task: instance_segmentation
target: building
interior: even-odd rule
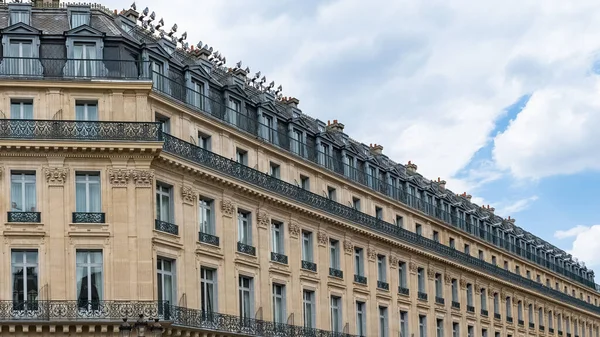
[[[224,58],[202,43],[190,48],[185,38],[146,10],[111,11],[100,5],[67,5],[55,0],[0,4],[2,59],[0,63],[0,212],[4,218],[0,284],[0,335],[5,336],[118,336],[120,318],[157,317],[163,322],[168,336],[474,336],[497,337],[538,336],[599,337],[600,313],[594,273],[565,252],[516,226],[514,219],[497,216],[493,208],[474,205],[467,194],[454,194],[441,179],[430,181],[419,174],[415,163],[397,164],[383,154],[381,145],[363,145],[346,136],[341,122],[324,123],[300,112],[297,98],[281,97],[281,90],[239,65],[226,68]]]

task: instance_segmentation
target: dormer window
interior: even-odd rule
[[[25,24],[30,25],[30,12],[27,10],[20,10],[14,9],[16,10],[10,10],[10,25],[13,25],[21,22]]]
[[[70,27],[71,29],[76,28],[83,25],[90,25],[90,11],[89,7],[83,6],[78,6],[74,7],[70,7],[68,11],[69,15]]]

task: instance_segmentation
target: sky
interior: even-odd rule
[[[498,215],[515,218],[517,225],[569,252],[600,273],[600,197],[595,193],[600,184],[600,1],[518,0],[451,0],[373,0],[146,0],[137,2],[138,12],[147,7],[170,28],[176,22],[179,35],[186,31],[189,43],[195,45],[200,41],[218,50],[232,67],[240,60],[254,72],[260,71],[271,81],[283,86],[283,95],[299,98],[302,112],[323,121],[336,119],[345,125],[345,132],[352,138],[365,143],[381,143],[387,156],[399,163],[416,162],[419,172],[430,179],[442,177],[453,192],[471,194],[476,204],[494,206]],[[122,1],[104,0],[103,4],[112,9],[124,9]]]

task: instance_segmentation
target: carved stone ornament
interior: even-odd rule
[[[186,186],[182,186],[181,190],[182,194],[182,198],[184,202],[185,203],[193,205],[195,203],[197,196],[197,194],[192,187]]]
[[[390,255],[389,258],[390,267],[392,268],[396,268],[398,266],[398,262],[399,260],[396,256]]]
[[[290,236],[296,238],[300,235],[300,226],[295,222],[290,222],[289,229]]]
[[[412,273],[416,273],[418,269],[418,267],[416,263],[412,262],[410,262],[409,265],[409,269]]]
[[[376,259],[377,255],[377,254],[376,250],[372,248],[368,248],[367,252],[369,260],[374,261]]]
[[[445,280],[445,284],[451,284],[452,282],[452,277],[449,273],[445,273],[444,280]]]
[[[488,297],[494,297],[494,295],[496,291],[490,287],[489,286],[487,290],[488,292]]]
[[[223,215],[230,217],[232,217],[234,213],[234,209],[235,209],[233,202],[229,199],[225,198],[221,200],[221,209],[223,213]]]
[[[462,289],[466,289],[467,282],[466,280],[461,278],[459,281],[460,288]]]
[[[352,254],[354,248],[352,242],[349,240],[345,240],[344,243],[344,249],[346,254]]]
[[[428,268],[427,273],[428,279],[433,280],[435,277],[435,270],[434,272],[433,268]]]
[[[320,231],[318,233],[318,243],[323,246],[327,245],[328,239],[327,233]]]
[[[123,169],[119,168],[120,169],[109,169],[108,172],[108,177],[111,184],[115,187],[126,187],[129,181],[131,174],[131,170],[127,169]]]
[[[264,211],[259,211],[257,217],[257,226],[260,228],[268,228],[268,226],[270,221],[268,213],[267,213]]]
[[[136,186],[136,187],[140,187],[147,188],[152,187],[154,182],[154,170],[133,170],[132,174],[132,178]]]
[[[44,167],[43,171],[46,179],[49,185],[60,186],[64,185],[69,169],[62,167]]]

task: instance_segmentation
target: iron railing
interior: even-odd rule
[[[93,223],[100,224],[105,223],[105,213],[95,212],[73,212],[72,215],[72,222],[75,223]]]
[[[94,141],[161,141],[160,123],[150,122],[126,122],[92,121],[54,120],[0,119],[0,139],[61,140]]]
[[[317,271],[317,267],[316,263],[308,261],[302,260],[301,263],[301,268],[307,270],[315,272]]]
[[[410,292],[409,289],[410,288],[404,288],[406,287],[399,286],[398,288],[398,292],[399,294],[408,296]]]
[[[0,77],[4,77],[24,79],[96,79],[125,80],[150,80],[150,63],[141,61],[131,60],[78,59],[55,58],[3,57],[0,61]]]
[[[389,283],[388,283],[384,281],[377,281],[377,288],[380,289],[385,290],[389,290]]]
[[[256,256],[256,249],[255,247],[241,242],[237,242],[237,250],[238,252],[254,256]]]
[[[497,235],[493,232],[488,232],[485,227],[467,222],[463,214],[459,216],[453,213],[451,207],[445,207],[430,200],[421,198],[408,192],[400,184],[395,184],[368,173],[366,167],[364,171],[358,169],[355,164],[344,163],[340,158],[336,158],[332,153],[325,153],[315,147],[308,146],[306,142],[296,138],[288,132],[284,132],[265,124],[253,117],[249,113],[235,110],[222,102],[206,96],[202,93],[189,88],[183,83],[174,80],[157,72],[152,72],[153,90],[171,98],[199,112],[210,116],[250,134],[271,144],[341,175],[350,180],[381,193],[428,215],[451,225],[469,234],[490,242],[500,248],[567,277],[586,286],[596,289],[597,285],[592,281],[551,261],[541,257]]]
[[[342,279],[343,277],[343,271],[338,269],[332,268],[330,266],[329,270],[329,274],[330,276]]]
[[[481,310],[481,315],[487,317],[489,313],[488,314],[488,310],[482,309]]]
[[[10,211],[12,212],[8,212],[8,222],[27,223],[40,223],[41,221],[41,213],[39,212],[18,212]]]
[[[284,254],[273,252],[271,252],[271,261],[283,264],[288,264],[288,256]]]
[[[342,218],[353,224],[396,239],[460,264],[479,270],[487,274],[492,274],[499,278],[512,283],[532,289],[539,293],[559,301],[578,306],[596,313],[600,313],[600,307],[544,286],[536,282],[487,262],[444,245],[405,229],[354,209],[332,200],[306,190],[219,155],[167,134],[163,134],[164,141],[163,150],[166,152],[209,169],[270,192],[277,194],[283,198],[299,202],[309,207],[323,211],[331,215]]]
[[[435,299],[435,303],[437,304],[444,305],[445,303],[445,299],[442,297],[440,297],[436,296]]]
[[[361,284],[367,284],[367,277],[362,275],[355,274],[354,277],[354,282]]]
[[[428,299],[428,294],[423,292],[420,292],[420,290],[417,294],[418,299],[420,300],[427,301]]]
[[[167,233],[175,235],[179,235],[178,229],[178,225],[163,221],[156,219],[155,220],[155,230],[161,231]]]
[[[175,326],[214,331],[224,332],[250,336],[338,337],[358,337],[350,334],[335,332],[274,322],[194,309],[171,305],[167,302],[147,301],[94,301],[90,302],[73,300],[69,301],[48,300],[24,302],[18,303],[6,300],[0,302],[0,321],[15,323],[19,322],[52,321],[62,322],[83,321],[117,322],[124,318],[137,318],[141,313],[146,317],[157,317],[162,320],[170,322]]]
[[[211,234],[200,232],[199,233],[199,240],[200,242],[216,246],[219,246],[220,242],[220,241],[219,237],[216,236]]]
[[[460,309],[460,302],[454,301],[451,302],[451,307],[455,309]]]

